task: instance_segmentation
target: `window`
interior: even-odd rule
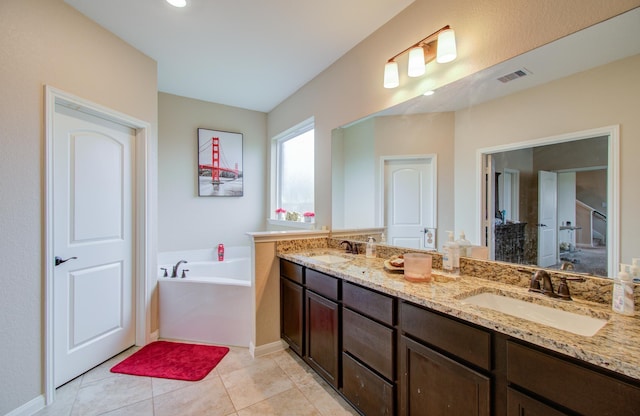
[[[279,208],[283,209],[290,213],[288,220],[297,220],[302,221],[302,217],[305,212],[314,212],[314,122],[312,118],[302,123],[274,138],[275,156],[275,197],[273,202],[272,218],[276,218],[275,210]]]

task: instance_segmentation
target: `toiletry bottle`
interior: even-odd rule
[[[612,300],[612,310],[624,315],[634,315],[634,285],[630,275],[625,270],[625,265],[621,264],[620,267],[620,271],[614,281]]]
[[[633,258],[631,267],[630,271],[631,273],[631,277],[634,283],[640,283],[640,258]]]
[[[458,244],[454,241],[454,235],[452,231],[447,231],[448,235],[448,240],[443,246],[443,269],[448,272],[455,274],[459,273],[459,261],[460,253]]]
[[[385,234],[383,231],[380,236],[380,243],[386,243],[386,239]]]
[[[218,247],[217,251],[218,255],[218,261],[224,261],[224,244],[219,244]]]
[[[460,257],[470,257],[471,255],[471,243],[468,239],[467,241],[464,231],[460,231],[459,239],[455,242],[458,244],[460,252]]]
[[[376,256],[376,249],[373,237],[368,237],[368,241],[366,245],[366,258],[375,258]]]

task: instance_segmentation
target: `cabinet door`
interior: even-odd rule
[[[339,327],[339,307],[337,303],[327,299],[309,290],[305,290],[305,302],[306,314],[305,361],[333,386],[338,387],[339,379],[339,336],[340,332]]]
[[[550,407],[545,404],[538,401],[511,388],[507,388],[507,416],[566,416],[566,414]]]
[[[485,376],[422,345],[403,336],[400,341],[400,369],[401,373],[400,382],[400,414],[417,416],[462,415],[468,416],[475,415],[490,415],[490,378]]]
[[[302,357],[303,352],[304,328],[303,308],[304,304],[303,287],[285,278],[280,278],[281,310],[281,336],[289,345],[292,350]]]

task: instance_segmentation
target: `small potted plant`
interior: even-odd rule
[[[314,220],[315,214],[312,212],[304,212],[303,216],[304,220],[304,222],[308,223],[312,223]]]
[[[278,221],[279,220],[285,220],[286,210],[282,208],[278,208],[275,210]]]

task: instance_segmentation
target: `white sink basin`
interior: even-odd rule
[[[462,302],[490,309],[513,316],[584,336],[593,336],[608,322],[606,320],[553,308],[493,293],[481,293],[462,299]]]
[[[314,260],[322,262],[326,264],[338,264],[347,262],[351,261],[351,259],[336,255],[328,254],[324,254],[322,255],[315,255],[310,258],[314,259]]]

